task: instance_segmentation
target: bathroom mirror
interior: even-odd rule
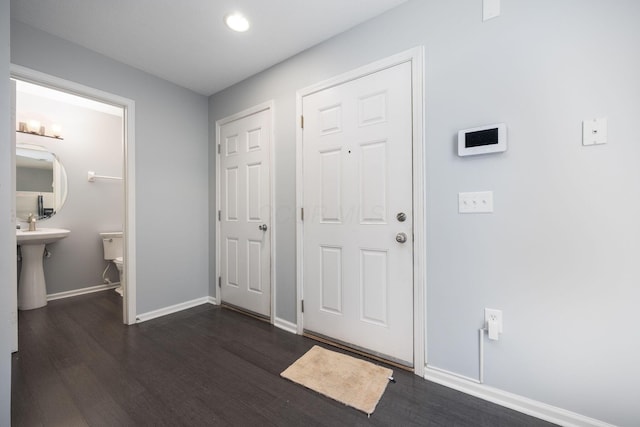
[[[67,177],[64,167],[56,155],[43,147],[32,145],[16,144],[16,216],[18,221],[26,221],[30,213],[40,220],[51,217],[62,208],[67,196]]]

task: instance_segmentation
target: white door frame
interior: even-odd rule
[[[17,113],[16,108],[17,97],[15,81],[10,81],[10,94],[11,100],[10,141],[11,145],[10,150],[10,188],[12,193],[11,208],[12,229],[16,228],[16,199],[15,195],[16,181],[16,150],[13,148],[16,147],[16,133],[12,126],[15,126]],[[10,321],[12,329],[12,341],[11,352],[16,352],[19,350],[18,329],[18,311],[17,264],[10,259],[10,282],[15,284],[12,288]],[[15,250],[17,243],[15,236],[11,241],[12,250]],[[13,229],[10,233],[14,234]]]
[[[423,91],[423,51],[424,47],[417,47],[392,56],[297,91],[296,98],[296,117],[300,119],[303,113],[303,97],[374,73],[407,62],[411,63],[412,74],[413,168],[413,214],[414,222],[413,257],[414,279],[413,309],[414,327],[413,333],[414,353],[414,373],[423,377],[426,361],[426,261],[425,231],[426,221],[424,205],[426,199],[425,189],[423,123],[424,100]],[[304,189],[303,184],[302,156],[303,132],[301,125],[297,125],[296,134],[296,237],[297,303],[297,333],[302,335],[304,328],[301,302],[304,298],[303,267],[303,224],[301,213]]]
[[[274,130],[275,116],[275,105],[274,100],[270,100],[249,108],[216,121],[216,136],[214,150],[216,150],[216,210],[214,214],[216,219],[216,296],[214,300],[215,304],[221,304],[221,288],[220,284],[221,270],[221,254],[220,250],[221,244],[220,238],[221,234],[221,222],[217,214],[221,209],[221,190],[220,185],[221,181],[220,158],[220,152],[218,148],[221,144],[220,137],[220,129],[226,124],[266,110],[270,110],[271,116],[271,123],[269,157],[269,184],[270,198],[269,202],[270,206],[270,220],[269,229],[271,230],[270,255],[270,279],[271,283],[270,292],[271,307],[270,308],[270,323],[274,325],[275,313],[276,290],[275,261],[276,257],[275,244],[276,221],[275,220],[275,188],[274,184],[275,164],[274,148],[275,144],[275,134]]]
[[[10,73],[11,77],[101,102],[123,108],[124,145],[123,149],[124,161],[123,171],[125,182],[125,190],[124,255],[124,272],[126,284],[123,295],[123,323],[130,325],[136,323],[136,261],[135,192],[135,101],[87,86],[53,76],[18,65],[11,64]]]

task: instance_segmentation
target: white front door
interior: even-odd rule
[[[220,161],[220,257],[221,301],[262,316],[269,317],[271,313],[270,251],[271,247],[270,166],[271,123],[271,108],[224,123],[219,127]]]
[[[302,109],[304,118],[302,158],[303,190],[303,269],[304,329],[412,366],[413,362],[413,260],[412,87],[411,64],[407,62],[302,97]]]

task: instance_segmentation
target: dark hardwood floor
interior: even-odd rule
[[[278,329],[268,324],[229,310],[207,304],[165,317],[128,327],[121,324],[121,298],[114,292],[107,291],[53,302],[44,308],[19,313],[20,352],[13,354],[12,383],[12,426],[191,426],[224,425],[336,426],[341,425],[396,426],[546,426],[550,424],[427,381],[407,372],[394,369],[395,383],[390,383],[374,414],[370,417],[281,378],[279,373],[317,343]]]

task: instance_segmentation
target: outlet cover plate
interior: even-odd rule
[[[485,308],[485,326],[486,328],[488,323],[491,319],[495,319],[497,321],[499,333],[503,333],[503,320],[502,311],[500,310]]]

